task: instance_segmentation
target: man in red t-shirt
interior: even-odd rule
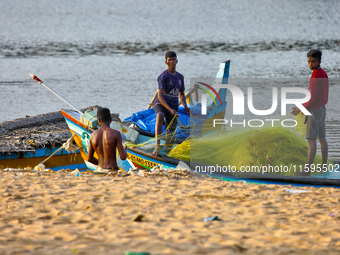
[[[319,50],[310,50],[307,54],[309,68],[313,71],[310,81],[309,85],[309,89],[311,96],[310,100],[302,105],[313,115],[306,116],[307,129],[306,130],[306,139],[308,139],[309,147],[308,156],[308,160],[303,173],[300,175],[310,175],[310,169],[315,157],[316,153],[317,146],[316,139],[318,139],[321,145],[322,157],[322,170],[327,171],[328,147],[327,141],[325,137],[325,122],[326,110],[325,106],[328,101],[329,88],[329,84],[328,77],[325,71],[320,67],[321,61],[322,52]],[[300,112],[300,108],[294,107],[292,112],[295,116]],[[316,167],[311,169],[319,170]]]

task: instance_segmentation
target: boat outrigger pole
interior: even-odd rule
[[[30,73],[30,76],[35,80],[46,88],[61,99],[66,103],[72,107],[74,109],[81,114],[83,114],[83,112],[77,108],[65,99],[52,89],[43,83],[38,77],[33,74]]]

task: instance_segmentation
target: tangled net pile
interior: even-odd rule
[[[169,157],[189,162],[201,163],[210,166],[232,166],[239,170],[243,167],[248,166],[292,166],[288,172],[281,172],[276,174],[289,175],[295,175],[294,168],[298,169],[307,163],[308,155],[308,144],[306,139],[304,138],[306,125],[304,123],[305,115],[300,113],[296,118],[297,126],[293,127],[272,126],[270,125],[257,128],[251,127],[239,128],[235,130],[231,130],[223,128],[217,129],[211,129],[212,124],[191,124],[190,127],[186,127],[179,123],[175,133],[181,131],[190,129],[190,134],[188,138],[173,148],[167,155],[163,149],[160,153]],[[139,145],[132,144],[129,146],[140,147],[150,152],[154,150],[156,137]],[[158,136],[158,140],[163,140],[163,144],[162,149],[168,147],[166,135],[167,131]],[[322,159],[321,155],[317,154],[313,164],[322,164]],[[286,117],[293,118],[292,115]]]
[[[308,144],[304,136],[305,130],[304,119],[304,115],[299,114],[296,119],[298,124],[295,128],[273,127],[272,126],[256,128],[243,128],[236,131],[221,130],[220,132],[213,135],[209,135],[196,139],[188,139],[171,150],[168,156],[182,160],[191,161],[213,166],[229,166],[227,165],[236,166],[237,170],[242,166],[276,166],[303,165],[307,162],[308,152]],[[322,159],[321,155],[317,155],[313,164],[322,164]],[[290,175],[294,174],[292,168],[292,172],[281,173],[281,174]]]

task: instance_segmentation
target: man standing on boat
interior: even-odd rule
[[[178,96],[183,105],[186,112],[190,115],[190,110],[187,106],[184,92],[185,88],[184,83],[184,76],[176,71],[176,66],[178,62],[177,56],[174,51],[168,51],[165,55],[165,62],[168,67],[157,79],[158,83],[158,95],[155,101],[156,122],[155,129],[156,144],[154,152],[151,154],[155,157],[159,156],[160,150],[160,141],[158,137],[162,132],[162,128],[165,116],[166,120],[166,129],[168,128],[166,135],[166,142],[165,153],[167,154],[171,149],[174,138],[175,132],[177,126],[178,106]]]
[[[309,147],[308,156],[308,160],[304,167],[304,172],[300,174],[309,176],[310,174],[311,165],[313,164],[316,153],[317,145],[316,139],[318,138],[321,145],[322,157],[322,171],[327,171],[328,147],[327,141],[325,135],[325,122],[326,110],[325,106],[328,101],[329,88],[329,84],[328,77],[325,71],[320,67],[321,61],[322,52],[319,50],[310,50],[307,54],[309,68],[313,71],[309,84],[309,89],[311,96],[310,100],[302,105],[313,115],[306,116],[307,129],[306,130],[306,139],[308,139]],[[296,116],[300,111],[300,109],[294,107],[292,113]],[[316,170],[318,168],[311,168]]]
[[[119,170],[116,161],[116,148],[118,150],[121,160],[125,160],[127,156],[127,146],[123,147],[122,142],[122,138],[120,132],[116,130],[110,128],[110,124],[112,120],[110,110],[106,108],[100,108],[97,113],[98,122],[101,127],[97,130],[92,133],[90,139],[88,154],[88,161],[96,165],[98,165],[97,169],[101,171],[104,170],[115,171]],[[98,159],[94,158],[94,152],[96,152]]]

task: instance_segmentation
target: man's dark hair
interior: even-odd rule
[[[165,55],[165,59],[170,58],[177,58],[177,56],[175,52],[173,51],[168,51]]]
[[[100,118],[102,122],[109,122],[111,120],[111,116],[110,111],[108,108],[100,108],[97,113],[97,117],[99,120]]]
[[[317,61],[321,61],[322,51],[315,49],[310,50],[307,54],[307,57],[311,57],[316,58],[319,60]]]

